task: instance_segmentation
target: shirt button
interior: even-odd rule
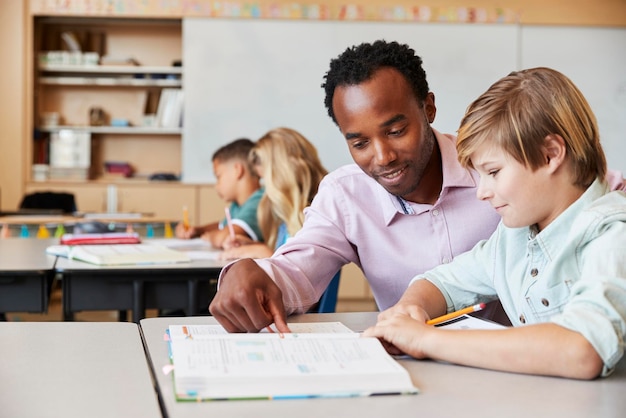
[[[442,260],[442,263],[445,264],[449,263],[450,261],[450,259],[446,257],[445,256]]]
[[[533,268],[530,273],[532,277],[534,277],[538,275],[538,269],[534,268]]]
[[[438,216],[439,212],[439,210],[438,209],[434,209],[432,212],[433,216]]]
[[[549,307],[549,301],[547,299],[543,298],[542,297],[541,302],[542,304],[547,307],[548,305]]]
[[[523,324],[527,323],[526,322],[525,316],[522,313],[519,317],[519,321]]]

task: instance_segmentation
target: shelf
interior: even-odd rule
[[[142,175],[138,176],[132,177],[99,176],[85,180],[69,179],[48,179],[40,181],[32,181],[28,182],[28,187],[35,187],[43,185],[56,185],[60,186],[67,185],[79,185],[83,186],[88,185],[93,185],[104,186],[112,184],[123,186],[136,186],[141,187],[145,186],[152,187],[179,187],[184,184],[181,180],[167,181],[149,180],[148,176]]]
[[[48,127],[42,126],[38,128],[41,132],[55,132],[64,129],[86,131],[95,134],[121,134],[144,135],[177,135],[182,133],[182,127],[173,128],[151,127],[124,127],[102,126],[62,126]]]
[[[32,49],[29,54],[29,72],[32,76],[32,99],[28,105],[32,114],[29,131],[35,131],[35,139],[29,142],[27,168],[31,169],[25,185],[27,190],[66,190],[76,194],[80,210],[96,212],[107,210],[108,185],[117,185],[117,210],[121,212],[154,212],[159,216],[180,216],[181,204],[195,205],[195,188],[185,186],[179,181],[149,181],[150,175],[156,173],[182,173],[183,130],[177,115],[183,101],[184,73],[182,65],[182,20],[148,19],[126,19],[34,16],[32,28]],[[52,155],[58,156],[58,146],[52,154],[50,145],[59,143],[56,133],[66,130],[75,133],[82,132],[91,137],[89,174],[68,172],[48,172],[43,181],[34,181],[39,172],[33,166],[38,163],[49,163]],[[106,173],[106,161],[125,161],[133,167],[135,175],[129,178]],[[64,33],[73,33],[80,45],[81,56],[65,50]],[[173,97],[172,91],[181,92],[171,112],[165,108],[166,98]],[[128,121],[128,125],[120,123],[112,126],[115,120]],[[97,125],[96,119],[106,125]]]
[[[141,79],[131,78],[109,77],[74,77],[64,76],[62,77],[43,77],[39,78],[40,84],[49,85],[72,86],[104,86],[108,87],[112,86],[131,87],[181,87],[183,82],[179,79]]]
[[[105,65],[84,66],[74,65],[58,65],[40,64],[38,68],[43,72],[73,73],[90,74],[169,74],[178,75],[182,74],[182,67],[166,66],[145,66]]]

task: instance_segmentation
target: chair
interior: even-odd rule
[[[74,195],[70,193],[60,192],[36,192],[24,196],[20,204],[20,209],[54,210],[60,210],[64,213],[71,213],[76,212],[77,209]]]
[[[338,292],[339,284],[340,280],[341,270],[339,270],[332,279],[327,288],[322,295],[317,305],[317,309],[313,308],[310,312],[315,313],[334,313],[336,308]]]

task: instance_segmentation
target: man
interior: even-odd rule
[[[455,256],[469,250],[480,240],[488,238],[501,220],[489,204],[476,198],[478,175],[472,170],[462,168],[457,159],[454,136],[441,134],[430,127],[436,115],[435,96],[429,89],[421,59],[410,47],[393,42],[377,41],[349,48],[331,62],[323,84],[326,94],[325,102],[329,115],[338,126],[346,140],[355,165],[345,166],[328,175],[322,182],[311,207],[306,210],[304,227],[270,258],[257,260],[244,259],[227,266],[222,272],[218,291],[210,306],[210,312],[229,332],[256,331],[272,323],[281,331],[287,332],[286,314],[304,312],[318,300],[333,276],[343,265],[353,262],[361,268],[367,278],[379,308],[383,311],[397,302],[415,275],[452,260]]]

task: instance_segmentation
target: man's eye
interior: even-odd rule
[[[388,136],[400,136],[405,132],[406,128],[404,127],[400,129],[396,129],[388,131]]]

